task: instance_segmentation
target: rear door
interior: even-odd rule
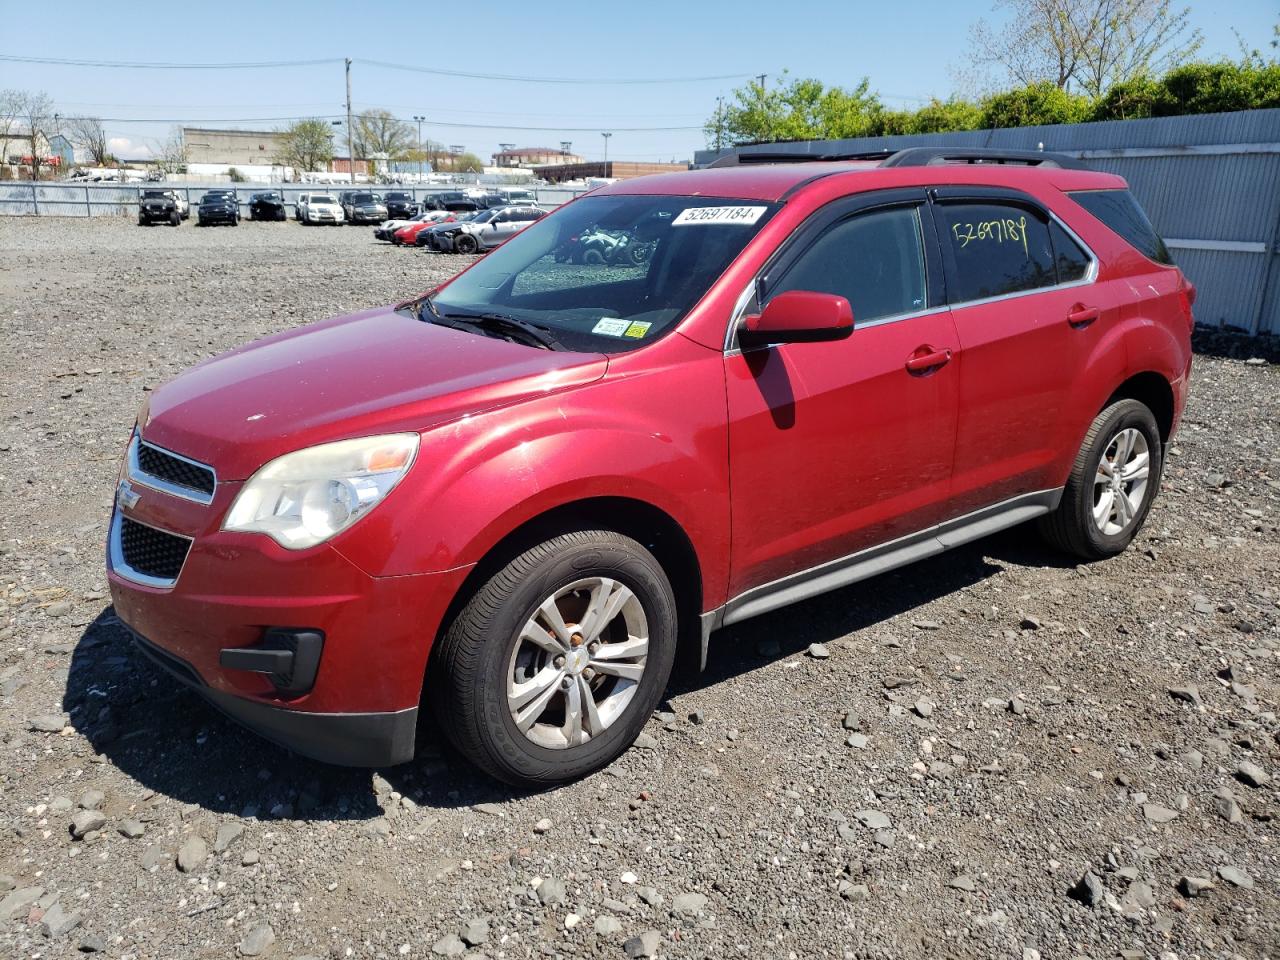
[[[1115,319],[1114,310],[1105,309],[1093,286],[1098,266],[1082,242],[1035,200],[1020,193],[976,187],[945,187],[930,191],[947,270],[947,293],[961,348],[959,410],[952,495],[948,513],[952,518],[1023,495],[1057,488],[1063,481],[1056,474],[1063,459],[1061,422],[1070,413],[1071,392],[1096,341]]]
[[[810,290],[843,295],[852,305],[856,328],[845,341],[775,345],[742,353],[732,349],[726,355],[732,498],[732,596],[903,536],[929,529],[939,521],[948,494],[956,421],[958,341],[945,304],[936,238],[924,190],[883,191],[842,200],[813,215],[765,270],[744,313],[755,312],[774,295],[789,290]]]

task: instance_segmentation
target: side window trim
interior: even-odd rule
[[[851,217],[881,209],[915,205],[919,212],[925,261],[927,306],[922,310],[889,316],[858,325],[858,330],[948,310],[944,281],[944,267],[931,205],[924,187],[913,188],[893,188],[842,197],[828,203],[811,214],[770,257],[761,269],[744,288],[736,301],[727,326],[723,348],[726,355],[740,354],[736,335],[746,315],[746,310],[764,285],[766,301],[768,281],[778,279],[828,230]]]
[[[965,202],[986,203],[1002,203],[1031,210],[1061,228],[1084,252],[1090,262],[1082,279],[982,298],[951,301],[948,296],[947,305],[949,309],[981,305],[1092,284],[1096,282],[1099,270],[1099,260],[1092,248],[1063,220],[1033,197],[1020,192],[988,187],[975,186],[971,187],[944,187],[932,188],[928,191],[931,211],[934,206]],[[953,252],[939,232],[937,237],[948,280],[958,274]]]

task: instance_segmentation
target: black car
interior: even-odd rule
[[[274,191],[251,194],[249,208],[249,220],[286,221],[286,212],[284,200],[281,194]]]
[[[479,205],[481,209],[490,209],[495,207],[499,207],[512,205],[511,201],[504,195],[492,193],[472,197]]]
[[[201,199],[197,214],[197,226],[203,226],[218,223],[228,223],[234,226],[238,225],[240,218],[239,207],[234,195],[228,191],[209,191]]]
[[[418,215],[422,209],[418,202],[409,193],[394,191],[386,194],[384,199],[387,213],[387,219],[410,219]]]
[[[168,223],[173,226],[178,226],[182,219],[176,194],[171,191],[159,190],[144,190],[139,199],[138,225],[148,225],[158,222]]]
[[[456,210],[460,209],[471,210],[481,209],[474,199],[459,191],[444,191],[427,195],[422,202],[423,209],[430,210]],[[452,204],[467,203],[472,205],[461,209]]]

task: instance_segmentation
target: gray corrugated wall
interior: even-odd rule
[[[763,145],[738,149],[742,152],[842,153],[900,149],[913,146],[1035,148],[1085,154],[1089,167],[1124,176],[1161,234],[1170,240],[1242,242],[1265,245],[1264,252],[1195,249],[1179,244],[1172,249],[1175,259],[1198,288],[1197,321],[1206,325],[1238,328],[1253,333],[1280,333],[1280,109],[1233,113],[922,135]],[[1089,152],[1135,150],[1171,151],[1159,156],[1089,156]],[[699,151],[695,162],[703,166],[720,154],[715,151]],[[1181,149],[1207,147],[1226,152],[1177,154]],[[1255,152],[1237,152],[1247,145]]]

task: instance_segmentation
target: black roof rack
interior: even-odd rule
[[[991,148],[949,148],[916,147],[900,150],[883,161],[882,167],[906,167],[954,164],[976,164],[1019,165],[1049,168],[1086,169],[1081,162],[1064,154],[1041,151]]]
[[[738,165],[784,163],[858,161],[883,161],[892,156],[894,151],[887,149],[867,152],[828,153],[823,154],[779,151],[739,153],[729,154],[714,161],[707,167],[714,168]]]
[[[880,161],[880,165],[886,167],[909,167],[954,164],[996,164],[1068,169],[1088,169],[1081,161],[1063,154],[1034,150],[959,147],[955,148],[913,147],[894,151],[887,149],[863,152],[815,153],[768,151],[734,153],[721,157],[709,164],[710,169],[739,165],[847,161]]]

